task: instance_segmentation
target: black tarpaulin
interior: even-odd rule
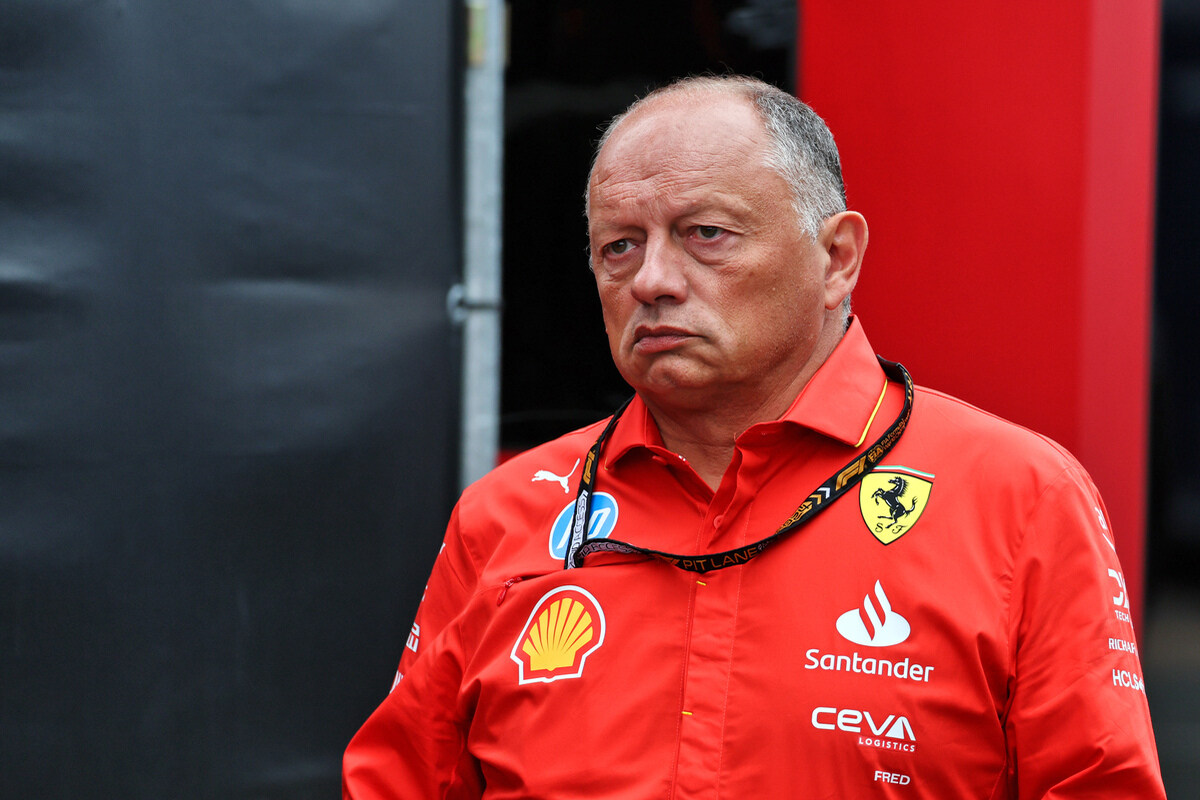
[[[0,0],[0,797],[336,797],[341,749],[387,688],[452,500],[457,444],[458,346],[444,306],[459,263],[454,4],[393,0],[164,3]]]

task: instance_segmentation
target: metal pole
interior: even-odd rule
[[[504,70],[506,43],[506,8],[502,0],[467,0],[468,43],[465,83],[465,115],[464,268],[463,283],[452,290],[450,304],[455,318],[463,324],[462,406],[460,464],[460,486],[464,487],[490,470],[496,463],[499,445],[502,178]]]

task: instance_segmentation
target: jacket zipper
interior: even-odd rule
[[[501,588],[495,605],[500,606],[505,599],[509,589],[516,583],[520,582],[524,578],[518,576],[507,579]]]

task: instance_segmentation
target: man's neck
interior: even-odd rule
[[[700,409],[661,404],[648,397],[642,397],[653,417],[666,447],[684,457],[692,468],[707,485],[715,491],[732,460],[737,437],[754,424],[781,418],[790,407],[810,376],[805,374],[757,403],[746,403],[744,398],[728,398],[729,402],[709,401]]]
[[[828,327],[803,365],[794,373],[775,382],[766,381],[750,386],[707,387],[689,392],[673,389],[659,394],[639,392],[654,419],[666,447],[684,457],[704,482],[715,492],[732,460],[737,437],[754,424],[781,418],[796,400],[800,393],[837,347],[846,329],[846,323],[839,318],[835,327]]]

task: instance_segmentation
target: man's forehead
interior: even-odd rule
[[[616,173],[645,171],[649,174],[657,170],[678,170],[681,174],[719,164],[738,155],[755,158],[764,151],[766,140],[765,130],[751,104],[744,98],[724,92],[708,92],[657,98],[638,108],[617,125],[598,155],[592,177],[592,187],[606,182]]]
[[[719,211],[737,215],[747,213],[753,204],[749,198],[735,191],[723,191],[710,185],[700,176],[683,175],[677,180],[662,181],[652,180],[636,183],[623,183],[606,192],[606,187],[592,194],[591,209],[597,217],[594,223],[621,225],[629,218],[643,218],[647,213],[669,218]]]

